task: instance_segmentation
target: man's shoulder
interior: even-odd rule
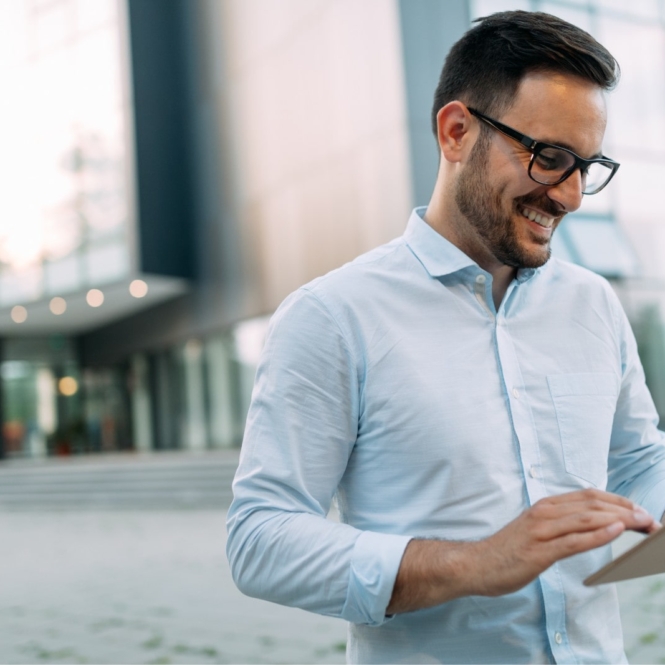
[[[603,291],[613,291],[607,279],[587,268],[564,260],[553,256],[547,263],[543,273],[546,278],[561,282],[568,286],[586,287]]]
[[[302,286],[300,290],[306,291],[322,299],[345,299],[371,290],[372,284],[376,284],[392,276],[397,278],[401,270],[408,271],[411,267],[411,255],[402,236],[358,256],[347,263],[317,278]]]
[[[541,272],[548,297],[578,305],[583,302],[599,305],[603,303],[615,317],[622,309],[618,296],[606,278],[582,266],[560,259],[552,257]]]
[[[395,290],[395,285],[413,279],[418,267],[402,236],[358,256],[353,260],[305,284],[289,295],[280,305],[273,318],[273,322],[288,320],[307,329],[318,326],[320,335],[322,327],[329,330],[328,323],[334,322],[335,326],[350,336],[360,323],[379,307],[378,301],[385,302]]]

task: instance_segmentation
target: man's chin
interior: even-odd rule
[[[539,256],[534,258],[527,264],[520,266],[523,268],[540,268],[548,262],[551,257],[551,251],[548,245],[546,251]]]
[[[551,249],[549,241],[548,243],[541,245],[536,249],[529,250],[522,248],[506,248],[496,252],[495,255],[500,262],[515,269],[533,269],[541,267],[547,263],[551,256]]]

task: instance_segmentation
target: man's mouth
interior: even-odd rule
[[[520,206],[519,209],[520,213],[526,218],[536,223],[544,228],[548,229],[552,227],[556,219],[555,217],[550,217],[524,206]]]

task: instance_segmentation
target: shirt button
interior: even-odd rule
[[[554,636],[555,641],[557,644],[561,644],[563,640],[562,636],[560,632],[556,632]]]
[[[537,472],[536,467],[532,465],[529,469],[529,474],[533,479],[537,478]]]
[[[519,392],[517,388],[513,388],[512,391],[512,393],[515,399],[519,399]]]
[[[482,274],[479,274],[475,279],[476,283],[479,284],[484,284],[486,281],[486,276]]]

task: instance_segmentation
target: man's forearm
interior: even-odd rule
[[[387,613],[394,614],[432,607],[475,592],[473,585],[476,576],[474,568],[478,543],[429,540],[416,540],[409,543],[404,553]]]
[[[660,527],[646,511],[625,498],[597,490],[587,489],[541,500],[495,534],[484,540],[469,542],[426,540],[411,540],[404,552],[386,613],[391,614],[427,608],[467,595],[497,596],[517,591],[533,580],[556,561],[609,543],[626,529],[650,532]]]

